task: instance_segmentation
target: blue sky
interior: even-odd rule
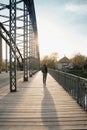
[[[57,52],[59,58],[63,57],[65,55],[70,58],[75,55],[75,54],[80,53],[83,55],[87,56],[87,0],[43,0],[34,0],[36,13],[38,30],[39,38],[40,53],[41,57],[47,55],[49,55],[54,52]]]

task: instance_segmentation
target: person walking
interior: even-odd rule
[[[46,64],[45,63],[42,67],[43,79],[43,84],[46,85],[46,81],[47,77],[48,69]]]

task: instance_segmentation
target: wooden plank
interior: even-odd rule
[[[0,130],[10,130],[8,129],[15,130],[32,130],[30,129],[37,130],[72,130],[77,129],[75,130],[83,129],[87,129],[87,114],[66,91],[49,75],[48,75],[47,79],[47,83],[46,87],[43,86],[42,81],[42,76],[41,72],[40,72],[33,76],[31,80],[33,82],[26,82],[20,83],[20,85],[18,87],[18,91],[15,93],[8,93],[8,91],[4,93],[0,93]]]

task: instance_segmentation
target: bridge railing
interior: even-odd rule
[[[81,78],[81,77],[66,73],[61,71],[49,69],[49,72],[56,81],[62,86],[63,86],[63,88],[67,91],[68,91],[69,94],[76,100],[79,105],[83,107],[83,109],[87,111],[87,79],[83,78]]]

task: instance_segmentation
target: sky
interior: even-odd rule
[[[58,54],[58,57],[59,59],[63,57],[64,56],[68,56],[66,57],[71,58],[78,53],[83,54],[81,55],[87,56],[87,0],[34,0],[36,14],[38,31],[38,39],[39,43],[40,57],[44,57],[45,55],[49,55],[55,52],[59,53]]]

